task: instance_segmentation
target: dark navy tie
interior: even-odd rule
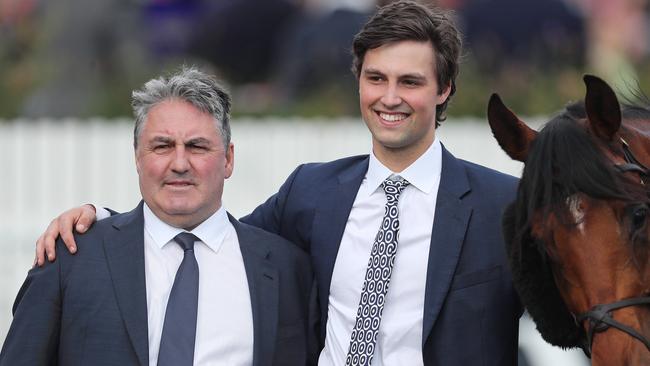
[[[194,235],[186,232],[177,235],[173,240],[184,249],[184,257],[177,271],[167,304],[158,357],[158,366],[193,366],[197,317],[199,282],[199,268],[194,252],[194,242],[200,240]]]
[[[381,185],[385,192],[387,199],[384,216],[379,230],[373,244],[359,303],[346,361],[346,366],[359,365],[367,366],[371,365],[377,340],[382,314],[392,272],[397,249],[399,232],[398,201],[400,194],[405,187],[409,185],[409,182],[398,177],[398,180],[386,179]]]

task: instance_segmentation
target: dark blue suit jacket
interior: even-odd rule
[[[422,350],[425,365],[517,365],[518,321],[522,308],[512,285],[501,232],[501,216],[505,205],[513,200],[517,182],[516,178],[455,158],[443,147],[441,180],[437,198],[428,263],[423,329]],[[339,246],[356,194],[368,168],[368,156],[356,156],[327,163],[302,165],[293,172],[278,192],[242,221],[281,235],[309,252],[317,280],[321,317],[321,342],[324,338],[331,278]]]
[[[0,366],[33,365],[135,365],[148,366],[148,337],[144,253],[142,202],[137,208],[128,213],[116,215],[96,223],[88,233],[74,237],[80,250],[72,257],[59,241],[57,245],[57,261],[31,270],[17,297],[14,307],[14,319],[0,355]],[[254,336],[253,365],[304,365],[315,358],[314,352],[309,353],[308,344],[315,333],[309,329],[309,305],[313,282],[308,256],[282,238],[229,218],[237,233],[245,266],[252,305]]]

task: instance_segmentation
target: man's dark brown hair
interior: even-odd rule
[[[364,57],[367,51],[386,44],[403,41],[412,41],[431,42],[435,52],[435,65],[439,92],[450,86],[450,94],[446,101],[438,106],[436,112],[436,127],[446,119],[445,111],[449,100],[455,93],[456,89],[455,80],[459,71],[459,58],[461,50],[461,44],[460,35],[448,12],[436,7],[407,0],[400,0],[381,7],[375,15],[369,20],[355,37],[353,41],[353,61],[352,70],[358,79],[360,76]]]

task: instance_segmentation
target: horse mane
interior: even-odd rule
[[[587,118],[583,101],[568,105],[565,110],[545,125],[531,146],[521,178],[516,200],[506,211],[503,218],[503,227],[514,284],[524,305],[535,322],[540,333],[547,342],[564,348],[583,347],[584,332],[566,307],[555,284],[550,265],[550,260],[543,243],[543,238],[537,238],[532,235],[533,220],[554,215],[562,225],[577,225],[568,211],[567,199],[578,192],[596,199],[630,201],[647,193],[622,176],[601,151],[594,136],[577,121]],[[631,105],[622,107],[622,114],[628,118],[650,118],[650,112],[645,108]],[[615,151],[621,147],[612,144],[609,148]]]
[[[513,278],[513,283],[523,304],[534,321],[538,330],[546,342],[564,348],[571,348],[581,346],[581,341],[584,337],[584,331],[576,323],[564,303],[555,284],[552,272],[546,257],[539,249],[539,243],[530,236],[530,231],[521,239],[515,241],[516,227],[515,203],[513,202],[506,210],[503,216],[503,228],[507,251]]]

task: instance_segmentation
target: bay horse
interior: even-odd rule
[[[592,359],[592,365],[650,365],[650,184],[650,108],[646,106],[620,104],[613,90],[603,80],[587,74],[584,78],[586,89],[585,101],[570,104],[538,132],[528,126],[506,107],[497,94],[493,94],[488,104],[488,119],[493,133],[500,146],[510,157],[525,163],[515,202],[506,210],[503,219],[504,235],[515,287],[542,336],[547,342],[564,348],[579,347]]]

